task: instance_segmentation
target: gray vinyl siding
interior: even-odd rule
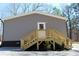
[[[59,31],[65,35],[66,36],[67,36],[66,29],[66,25],[65,21],[57,18],[45,16],[45,15],[36,14],[33,14],[25,16],[15,18],[10,20],[5,20],[4,23],[4,41],[17,41],[21,39],[24,35],[27,35],[33,31],[37,29],[37,22],[46,22],[46,28],[53,28]]]

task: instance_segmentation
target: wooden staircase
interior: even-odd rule
[[[72,43],[71,39],[68,38],[64,36],[64,35],[57,31],[53,29],[49,29],[45,32],[47,32],[47,36],[48,40],[49,38],[54,42],[55,42],[60,45],[62,45],[60,46],[64,45],[64,48],[69,49],[71,49],[72,45]]]
[[[64,48],[69,49],[71,49],[72,45],[72,43],[70,39],[64,36],[64,35],[57,31],[53,29],[48,29],[43,31],[46,31],[46,38],[44,39],[39,39],[38,36],[38,32],[39,30],[34,31],[29,34],[28,37],[26,34],[21,40],[21,49],[24,50],[28,49],[30,47],[35,44],[37,44],[37,50],[39,50],[39,45],[40,45],[42,41],[50,41],[54,48],[55,50],[55,43],[59,44],[60,46],[64,45]]]
[[[29,34],[29,35],[22,38],[21,41],[21,49],[25,50],[26,49],[33,45],[37,42],[37,37],[36,39],[37,35],[36,37],[36,31],[33,32]]]

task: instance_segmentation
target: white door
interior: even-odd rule
[[[37,24],[38,34],[38,38],[41,39],[45,39],[46,37],[46,30],[45,32],[46,27],[46,23],[44,22],[38,22]]]

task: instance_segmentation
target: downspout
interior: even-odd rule
[[[67,37],[69,37],[68,28],[67,24],[68,20],[66,22],[66,27]]]
[[[1,37],[2,35],[1,40],[1,47],[4,39],[4,24],[3,20],[0,19],[3,25],[3,29],[2,33]]]

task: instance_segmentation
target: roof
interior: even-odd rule
[[[17,18],[24,16],[35,14],[39,14],[47,16],[56,18],[60,19],[64,21],[66,21],[66,18],[61,16],[58,16],[51,14],[43,12],[30,12],[23,14],[14,16],[12,17],[5,18],[4,21],[8,21],[12,19]]]

